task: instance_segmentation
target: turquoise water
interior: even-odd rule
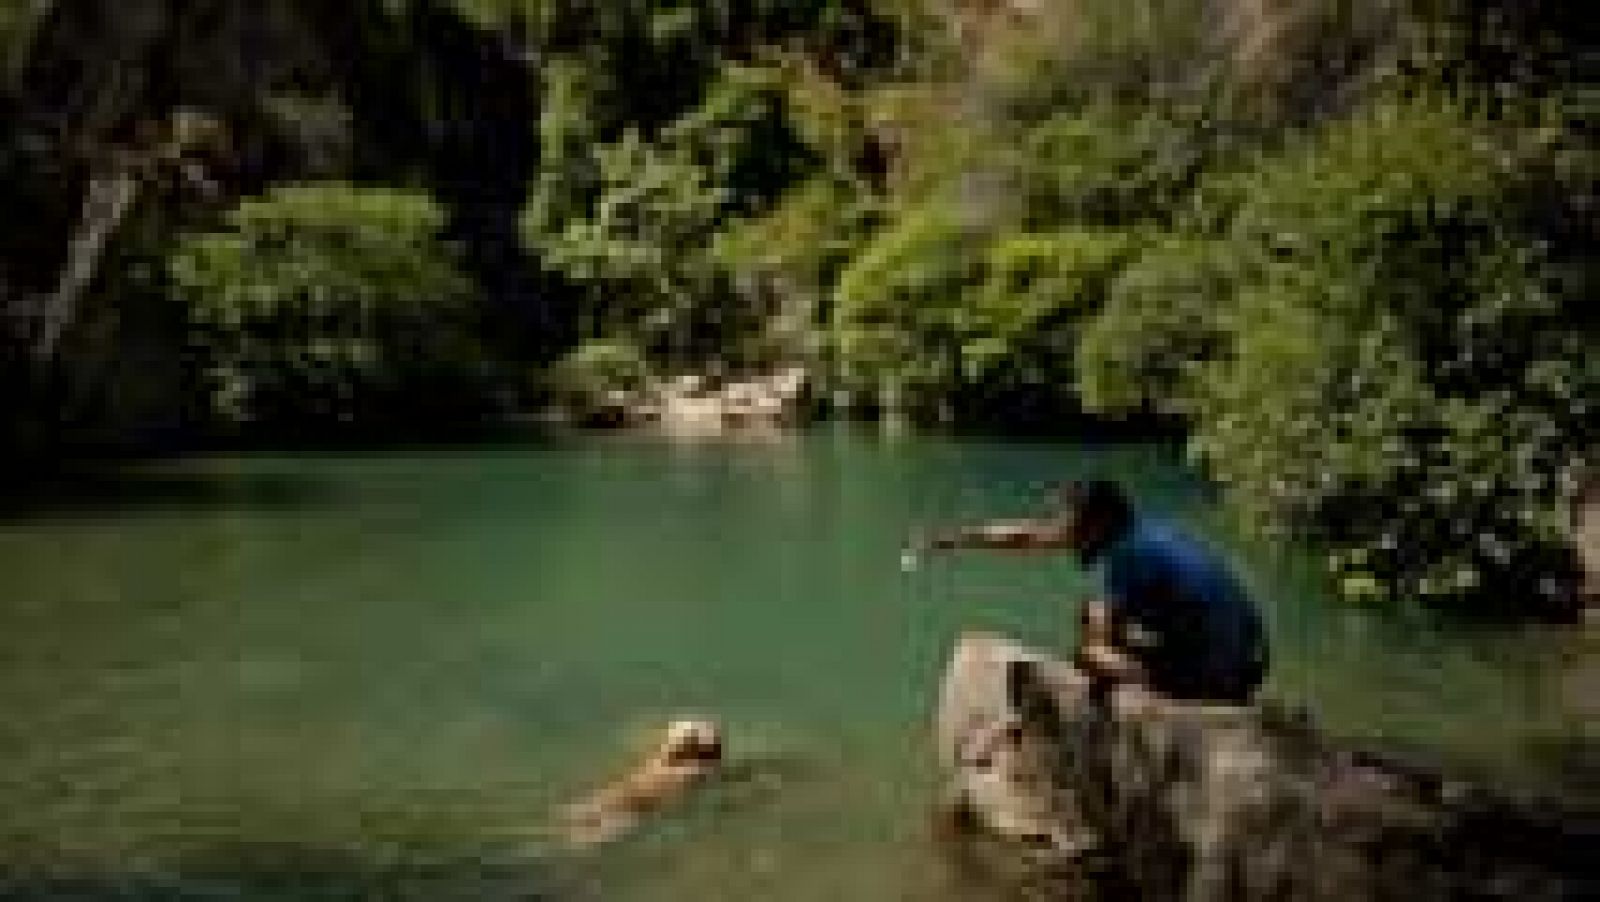
[[[0,761],[0,892],[159,898],[530,898],[640,900],[1001,899],[951,866],[929,835],[927,812],[938,791],[928,727],[942,662],[960,630],[988,627],[1046,647],[1070,644],[1075,605],[1092,586],[1065,558],[964,556],[901,569],[901,541],[917,525],[1027,511],[1050,481],[1088,474],[1122,478],[1147,506],[1212,532],[1259,588],[1278,644],[1272,694],[1310,704],[1333,731],[1403,741],[1506,782],[1547,783],[1590,746],[1593,643],[1579,633],[1471,630],[1329,604],[1303,555],[1229,537],[1198,484],[1166,447],[903,437],[833,429],[782,437],[692,442],[645,436],[576,437],[368,454],[197,460],[149,466],[0,519]],[[629,766],[663,722],[682,715],[712,716],[726,726],[733,774],[617,845],[575,855],[551,848],[548,812]]]

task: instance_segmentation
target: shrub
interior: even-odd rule
[[[595,339],[580,344],[553,367],[548,380],[558,404],[583,418],[602,416],[635,398],[654,381],[655,375],[652,367],[639,347],[626,339]]]
[[[1180,206],[1214,149],[1208,146],[1214,139],[1198,124],[1184,121],[1184,111],[1155,103],[1137,107],[1099,103],[1055,115],[1028,131],[1022,142],[1019,181],[1028,200],[1029,216],[1037,221],[1075,221],[1119,225],[1168,219]]]
[[[1119,231],[1086,229],[1010,234],[1000,239],[968,227],[958,213],[959,204],[935,201],[909,213],[879,235],[840,276],[834,300],[833,336],[846,387],[887,395],[912,410],[939,406],[957,393],[1024,382],[1064,396],[1071,394],[1072,358],[1078,320],[1098,306],[1105,282],[1126,254],[1131,237]]]
[[[1248,518],[1263,525],[1307,528],[1331,547],[1330,562],[1347,594],[1425,599],[1507,597],[1508,590],[1552,600],[1564,590],[1551,562],[1560,544],[1557,511],[1597,433],[1587,399],[1600,385],[1600,368],[1593,362],[1594,318],[1586,313],[1582,261],[1558,257],[1517,205],[1534,194],[1545,148],[1535,137],[1458,99],[1424,96],[1381,103],[1323,130],[1220,187],[1238,206],[1224,230],[1202,247],[1229,260],[1218,283],[1196,269],[1200,290],[1171,292],[1170,262],[1153,256],[1130,272],[1091,338],[1094,379],[1106,402],[1173,397],[1194,416],[1194,447]],[[1152,365],[1164,349],[1191,340],[1191,368]],[[1149,326],[1151,332],[1126,355],[1109,353],[1105,346]],[[1201,318],[1196,303],[1215,306]],[[1538,597],[1514,601],[1539,608]]]
[[[1103,310],[1084,325],[1076,359],[1078,387],[1088,408],[1111,414],[1151,412],[1166,415],[1186,415],[1194,413],[1192,380],[1196,366],[1215,359],[1225,346],[1224,323],[1237,277],[1227,243],[1202,236],[1165,234],[1150,242],[1110,284]]]
[[[474,356],[470,332],[470,285],[457,268],[452,250],[440,237],[445,213],[427,196],[398,190],[357,188],[337,182],[281,187],[262,199],[246,201],[229,214],[222,229],[182,237],[170,256],[167,270],[178,296],[184,300],[220,415],[235,421],[282,418],[352,420],[372,411],[370,401],[408,385],[426,397],[447,387],[425,383]]]
[[[722,233],[770,207],[784,190],[805,177],[812,160],[791,133],[784,116],[781,87],[773,73],[754,68],[728,67],[698,105],[651,138],[638,129],[627,130],[618,140],[592,149],[595,186],[591,198],[562,199],[546,185],[537,187],[522,224],[524,241],[577,292],[590,336],[630,334],[650,353],[692,358],[729,344],[752,324],[728,270],[712,251]]]

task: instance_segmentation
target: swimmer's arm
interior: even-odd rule
[[[934,533],[924,538],[920,545],[927,550],[987,549],[995,550],[1067,550],[1071,548],[1071,535],[1068,524],[1058,520],[1040,519],[1019,519],[994,521]]]

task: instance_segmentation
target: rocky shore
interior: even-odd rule
[[[1557,802],[1516,800],[1424,768],[1338,746],[1297,718],[1269,710],[1174,703],[1134,688],[1119,689],[1101,702],[1090,699],[1088,681],[1070,665],[991,635],[971,634],[957,648],[943,684],[937,731],[941,760],[951,779],[951,805],[970,840],[987,844],[982,863],[1046,898],[1133,898],[1175,900],[1435,900],[1472,899],[1577,900],[1600,892],[1589,857],[1598,826],[1595,813],[1566,810]]]
[[[812,405],[810,378],[804,367],[788,367],[765,373],[727,378],[693,374],[653,381],[635,389],[616,389],[585,399],[577,408],[567,411],[567,418],[586,425],[615,427],[652,426],[675,432],[714,432],[732,428],[764,428],[797,425],[809,417]]]

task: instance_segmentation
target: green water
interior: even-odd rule
[[[572,438],[364,455],[212,459],[154,466],[0,519],[0,893],[123,898],[539,898],[629,900],[959,900],[991,897],[952,867],[928,837],[927,811],[937,792],[928,729],[940,666],[959,630],[991,627],[1041,645],[1066,646],[1088,580],[1060,558],[959,558],[902,571],[899,545],[916,524],[1024,511],[1048,481],[1089,473],[1123,478],[1148,506],[1208,529],[1217,523],[1201,489],[1166,448],[877,436],[839,428],[778,439],[690,443],[638,436]],[[1272,693],[1311,704],[1335,731],[1404,740],[1508,782],[1552,780],[1589,746],[1594,655],[1581,634],[1466,630],[1329,605],[1301,557],[1218,534],[1265,598],[1278,648]],[[726,726],[736,776],[619,844],[588,854],[556,854],[546,840],[547,812],[627,766],[660,723],[685,713],[715,717]]]

